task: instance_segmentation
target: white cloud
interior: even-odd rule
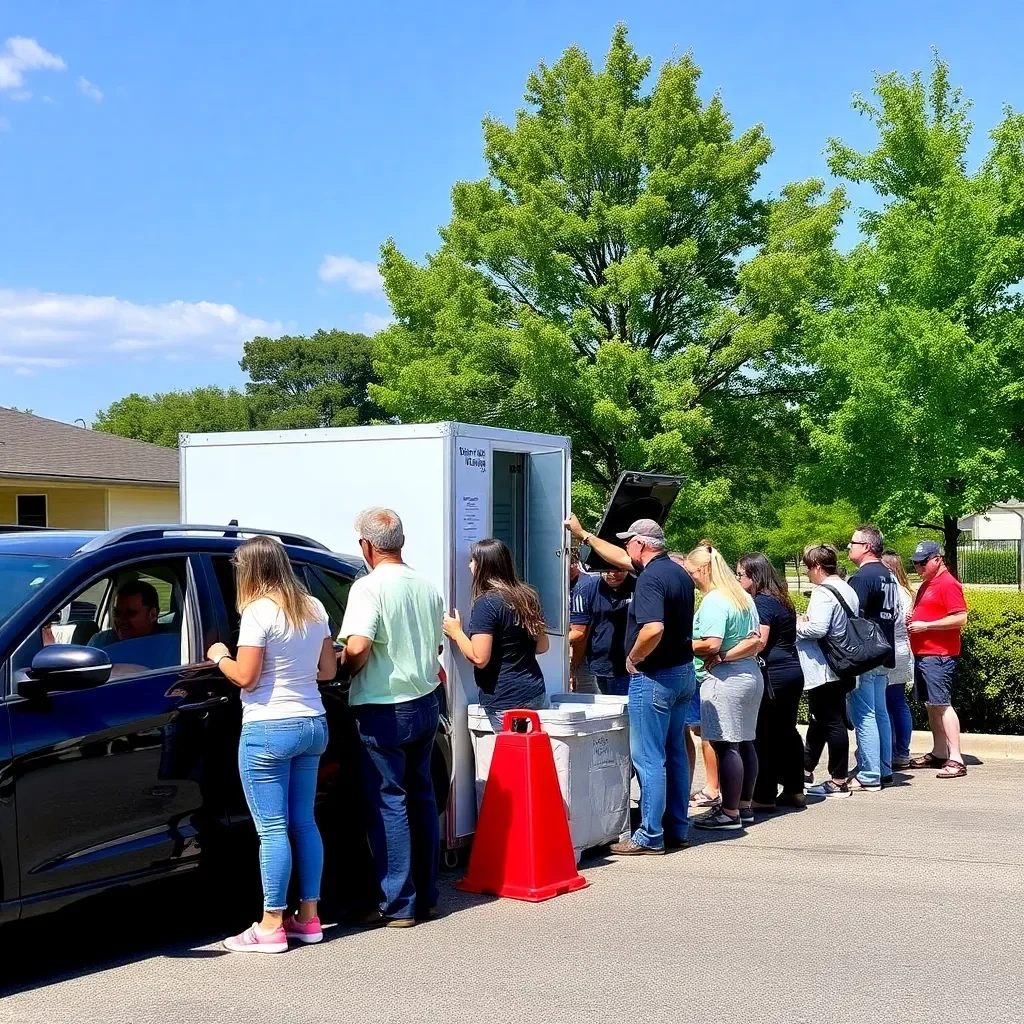
[[[77,88],[88,98],[98,103],[102,101],[104,94],[100,89],[81,75],[77,81]]]
[[[385,316],[370,312],[363,313],[362,322],[363,330],[365,333],[373,335],[383,330],[392,325],[395,321],[393,317]]]
[[[33,39],[24,37],[11,37],[5,41],[3,49],[0,53],[0,89],[21,89],[24,83],[24,72],[36,70],[66,70],[67,65],[62,58],[47,51]]]
[[[383,293],[383,281],[375,263],[358,260],[346,255],[326,255],[319,269],[319,276],[321,280],[328,283],[341,281],[352,291],[360,293]]]
[[[18,102],[24,102],[29,101],[32,97],[31,91],[25,90],[21,90],[13,93],[12,92],[11,99]]]
[[[257,335],[278,336],[286,332],[286,325],[245,315],[232,305],[178,300],[158,305],[144,305],[113,297],[50,293],[31,290],[0,289],[0,366],[54,369],[85,362],[92,364],[108,359],[139,358],[193,359],[211,356],[238,357],[245,342]]]

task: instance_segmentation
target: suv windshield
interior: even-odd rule
[[[35,592],[66,567],[66,559],[41,556],[0,554],[0,624],[4,621],[15,611],[29,600]]]

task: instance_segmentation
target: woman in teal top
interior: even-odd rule
[[[694,619],[693,645],[701,694],[701,738],[710,742],[718,758],[722,805],[694,820],[694,827],[710,829],[738,829],[754,817],[750,807],[757,773],[757,757],[753,742],[764,682],[755,657],[762,645],[756,607],[718,551],[707,544],[692,550],[687,559],[687,568],[703,596]]]

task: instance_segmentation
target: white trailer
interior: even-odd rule
[[[550,650],[539,659],[550,694],[566,690],[568,679],[568,547],[563,525],[570,502],[570,445],[569,438],[447,422],[432,424],[180,435],[180,520],[186,524],[238,524],[308,535],[341,554],[357,550],[356,513],[372,505],[393,508],[403,519],[407,541],[405,559],[436,582],[448,608],[457,607],[466,621],[470,610],[469,548],[475,541],[494,535],[509,544],[522,575],[540,594],[551,639]],[[474,832],[476,816],[475,775],[465,708],[477,695],[471,666],[447,644],[442,657],[454,726],[453,748],[455,773],[445,839],[454,848]]]

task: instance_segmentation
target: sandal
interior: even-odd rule
[[[951,779],[963,777],[967,775],[967,769],[964,763],[954,760],[948,760],[944,768],[935,774],[938,779]]]
[[[911,760],[908,766],[911,769],[921,769],[942,768],[948,763],[948,759],[939,758],[931,752]]]
[[[715,796],[708,793],[704,788],[691,796],[690,804],[695,807],[703,807],[712,808],[721,806],[721,795]]]

